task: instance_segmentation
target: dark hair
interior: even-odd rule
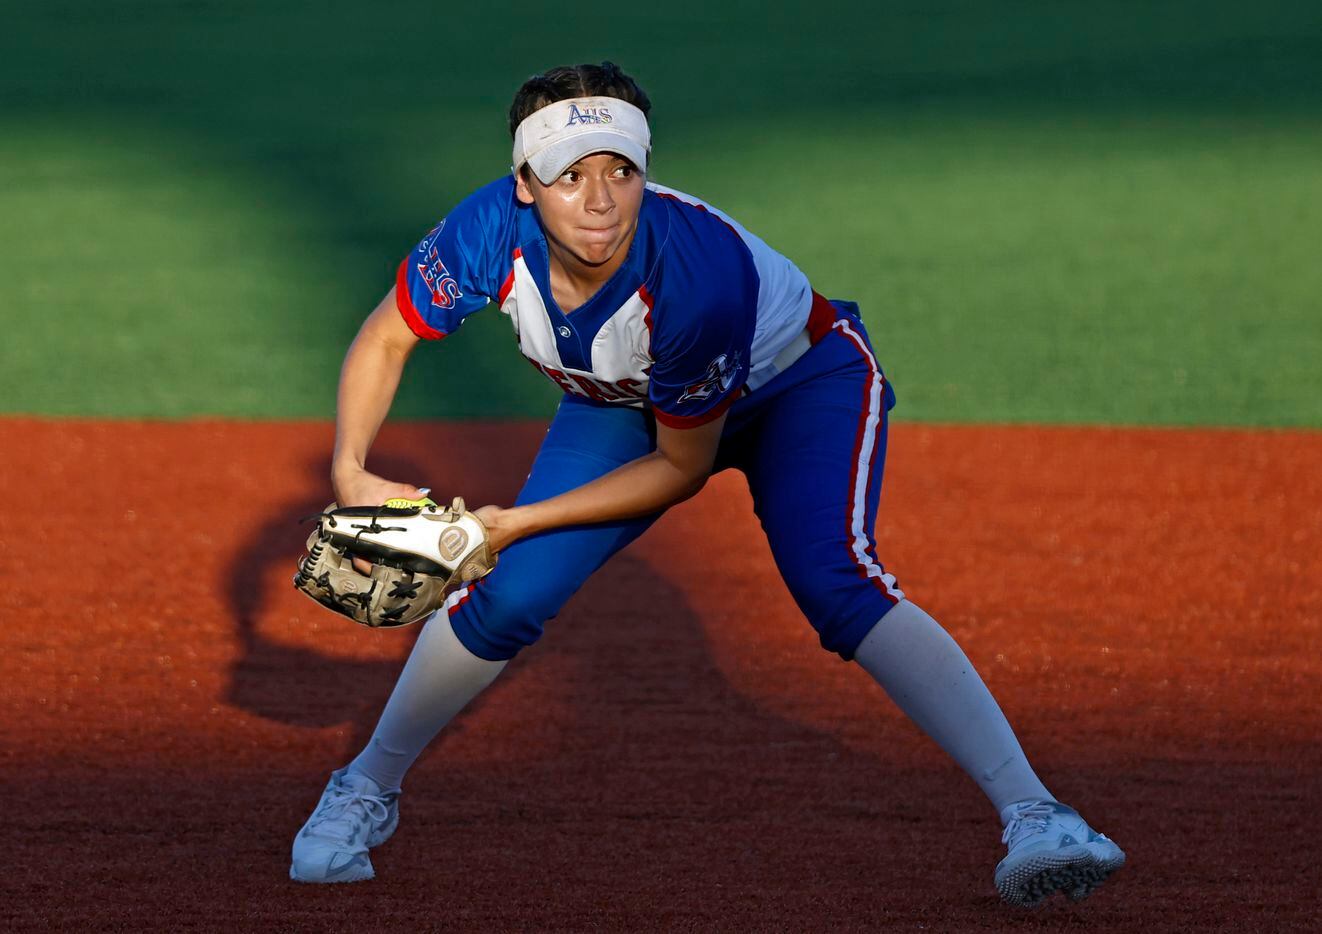
[[[600,96],[617,98],[638,107],[646,116],[650,111],[650,100],[634,79],[626,74],[613,62],[605,61],[600,64],[583,64],[575,66],[559,66],[528,78],[516,92],[509,113],[509,129],[512,138],[523,120],[538,110],[555,102],[579,97]]]

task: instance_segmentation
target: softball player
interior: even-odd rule
[[[873,533],[884,462],[888,411],[896,401],[854,304],[822,298],[793,264],[720,211],[688,195],[645,181],[651,145],[646,94],[613,64],[555,68],[524,83],[511,108],[513,172],[470,195],[402,261],[393,290],[368,318],[347,354],[340,382],[333,480],[339,504],[375,504],[421,491],[366,472],[367,453],[393,398],[405,360],[419,339],[443,339],[491,301],[508,317],[523,355],[565,393],[515,506],[478,509],[502,558],[493,573],[458,592],[426,623],[366,749],[332,776],[315,811],[294,840],[291,878],[311,883],[372,879],[368,850],[394,832],[403,776],[429,741],[528,644],[592,572],[644,531],[666,508],[699,492],[709,474],[730,467],[744,472],[779,571],[824,648],[860,665],[979,785],[1000,815],[1009,852],[994,872],[997,889],[1011,903],[1031,905],[1057,890],[1079,899],[1125,861],[1121,849],[1056,800],[1037,778],[1001,711],[961,650],[937,622],[907,598],[877,557]]]

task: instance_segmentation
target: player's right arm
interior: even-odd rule
[[[341,372],[337,400],[336,437],[332,466],[332,482],[339,505],[378,505],[395,496],[416,499],[422,495],[417,487],[379,477],[366,470],[366,458],[393,401],[407,359],[420,340],[439,340],[456,331],[466,316],[487,306],[498,294],[508,270],[515,207],[513,178],[508,176],[479,189],[463,201],[422,239],[398,266],[395,285],[365,321],[347,353]]]
[[[332,485],[339,505],[378,505],[393,497],[418,498],[423,495],[417,487],[407,483],[394,482],[370,473],[365,466],[368,453],[393,401],[406,362],[420,339],[410,328],[397,309],[395,291],[393,287],[365,321],[347,353],[342,367],[337,396],[336,435],[332,464]]]

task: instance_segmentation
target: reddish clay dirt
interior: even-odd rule
[[[976,788],[903,718],[861,671],[822,652],[776,576],[738,476],[725,474],[604,569],[420,763],[407,782],[400,832],[373,856],[380,879],[353,887],[300,887],[287,881],[288,846],[327,777],[368,735],[414,632],[368,632],[315,607],[288,584],[304,533],[295,520],[324,506],[330,429],[323,424],[122,423],[0,420],[0,640],[0,744],[8,849],[0,923],[5,929],[645,929],[1247,931],[1318,930],[1314,868],[1322,859],[1315,819],[1321,808],[1322,433],[922,427],[895,428],[879,530],[883,557],[906,591],[946,623],[984,673],[1050,787],[1127,847],[1131,864],[1088,902],[1023,913],[1000,905],[991,884],[999,828]],[[390,426],[378,444],[380,470],[480,502],[510,500],[542,434],[538,424]]]

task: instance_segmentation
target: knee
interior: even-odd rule
[[[872,628],[905,596],[892,576],[875,563],[876,573],[869,574],[866,566],[821,566],[794,568],[780,567],[783,577],[798,606],[818,634],[823,649],[836,654],[846,661],[852,660],[859,644]]]
[[[828,614],[810,615],[809,620],[818,634],[822,648],[838,655],[845,661],[852,661],[859,646],[868,634],[897,603],[875,593],[860,591],[856,599],[839,604]]]
[[[554,588],[526,584],[522,586],[504,586],[487,578],[455,593],[447,603],[447,612],[456,635],[468,650],[478,657],[493,661],[504,661],[512,658],[520,651],[536,642],[542,635],[545,622],[557,614],[569,594],[561,594]]]

